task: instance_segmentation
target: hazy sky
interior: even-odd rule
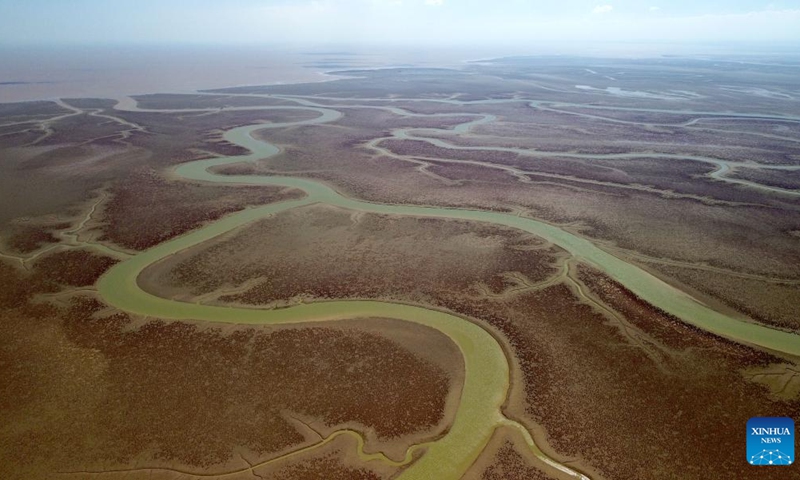
[[[775,1],[715,0],[594,0],[257,0],[0,0],[0,46],[19,43],[253,43],[286,44],[414,44],[426,46],[471,45],[517,45],[545,41],[595,42],[600,41],[669,42],[800,42],[800,0]]]

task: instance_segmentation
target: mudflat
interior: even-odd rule
[[[709,470],[727,478],[751,475],[738,434],[747,418],[761,413],[795,418],[800,411],[799,341],[795,301],[800,291],[799,194],[791,180],[800,169],[800,117],[785,98],[752,94],[764,90],[791,96],[792,68],[775,67],[755,86],[743,70],[665,60],[674,72],[693,70],[714,80],[700,84],[679,73],[663,75],[663,61],[604,59],[590,71],[616,71],[613,88],[584,67],[548,57],[486,61],[457,70],[408,68],[343,72],[348,78],[320,84],[295,84],[116,99],[72,99],[0,107],[4,175],[10,185],[2,216],[3,322],[5,445],[23,445],[7,464],[8,474],[30,477],[54,471],[71,476],[270,476],[300,479],[323,471],[335,478],[706,478]],[[60,438],[79,427],[82,434],[69,451],[54,453]],[[779,478],[765,468],[757,476]]]

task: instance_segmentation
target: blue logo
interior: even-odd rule
[[[786,417],[753,417],[747,423],[747,460],[749,464],[762,466],[785,465],[791,465],[795,460],[795,425],[793,419]]]

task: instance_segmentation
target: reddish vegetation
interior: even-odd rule
[[[493,227],[454,224],[346,220],[371,227],[356,233],[331,214],[297,229],[279,230],[268,250],[258,250],[267,235],[262,230],[243,242],[217,243],[175,269],[179,287],[207,291],[253,279],[253,287],[222,298],[251,303],[296,301],[296,297],[374,297],[436,305],[486,322],[501,332],[514,365],[508,416],[545,426],[551,446],[600,478],[781,478],[787,469],[754,469],[745,464],[742,428],[748,417],[762,414],[800,417],[800,399],[774,399],[766,388],[744,379],[741,371],[778,362],[793,370],[797,365],[705,333],[649,306],[603,274],[584,267],[562,284],[537,291],[507,272],[519,272],[534,282],[554,274],[555,250]],[[446,372],[383,332],[353,330],[332,325],[297,328],[245,328],[142,321],[105,313],[105,306],[82,298],[67,309],[29,301],[35,294],[93,282],[114,260],[80,251],[49,254],[32,265],[30,274],[0,261],[0,477],[44,478],[65,470],[152,463],[222,472],[227,464],[267,457],[344,423],[364,427],[368,441],[422,431],[442,416],[449,380]],[[797,200],[708,178],[713,165],[647,157],[649,151],[797,165],[797,125],[782,121],[730,119],[583,108],[558,113],[521,100],[508,105],[455,105],[397,101],[393,105],[434,113],[467,111],[496,114],[498,121],[446,139],[460,145],[501,145],[572,152],[633,154],[623,159],[525,158],[512,153],[452,151],[413,141],[388,140],[382,146],[407,154],[478,160],[535,170],[529,184],[487,168],[438,162],[427,170],[453,180],[445,183],[408,162],[375,154],[363,145],[399,126],[451,126],[456,118],[406,118],[374,110],[349,109],[335,125],[270,130],[267,135],[283,152],[268,161],[226,170],[258,173],[272,168],[326,181],[348,195],[373,201],[495,209],[535,216],[646,255],[770,277],[798,278]],[[40,125],[1,127],[2,222],[67,211],[104,185],[115,185],[105,212],[107,239],[131,248],[143,249],[240,208],[295,196],[279,189],[214,187],[167,181],[150,172],[209,155],[245,153],[220,136],[225,129],[254,122],[311,118],[312,112],[131,113],[110,111],[113,101],[83,100],[74,103],[137,123],[137,129],[111,119],[83,114]],[[544,59],[516,60],[462,70],[370,70],[334,83],[237,88],[241,92],[470,99],[524,97],[587,105],[663,109],[665,101],[565,88],[587,79],[583,66]],[[751,67],[728,64],[704,72],[721,82],[696,82],[684,61],[658,60],[599,62],[603,72],[628,71],[614,81],[627,91],[696,91],[677,102],[694,111],[796,113],[784,96],[761,98],[735,90],[752,76]],[[326,448],[276,466],[276,478],[374,478],[375,473],[352,466],[352,448]],[[768,298],[731,279],[707,283],[707,295],[741,301],[736,308],[757,315],[795,316],[791,296],[771,287]],[[495,462],[484,472],[485,478],[541,477],[509,443],[496,446]],[[200,96],[145,97],[150,106],[221,106],[284,101]],[[0,105],[4,124],[41,119],[66,112],[51,102]],[[10,249],[27,254],[56,239],[46,229],[32,226],[7,242]],[[738,169],[729,174],[789,189],[800,181],[796,173]],[[797,82],[792,73],[773,68],[762,80],[772,89],[790,92]],[[554,177],[657,186],[654,194]],[[224,266],[218,245],[245,247]],[[669,191],[703,198],[670,199]],[[736,84],[720,94],[718,83]],[[690,122],[684,125],[632,124]]]
[[[131,249],[144,249],[186,232],[205,222],[216,220],[226,214],[243,209],[249,205],[258,205],[300,197],[302,192],[274,187],[226,187],[198,185],[184,182],[168,182],[151,170],[140,170],[115,185],[112,190],[113,196],[106,209],[105,239]]]
[[[264,304],[300,296],[320,298],[391,298],[422,302],[440,293],[473,291],[479,282],[486,282],[489,289],[499,293],[512,286],[502,274],[513,270],[530,283],[540,282],[555,272],[555,249],[546,247],[537,239],[525,233],[491,225],[460,221],[364,214],[338,208],[314,206],[280,214],[247,227],[235,234],[210,245],[192,249],[146,270],[140,281],[144,288],[163,295],[171,289],[179,291],[187,290],[196,295],[211,292],[224,285],[237,285],[249,280],[256,280],[255,285],[240,294],[225,296],[223,300],[254,304]]]
[[[263,478],[286,480],[378,480],[389,477],[388,473],[397,469],[384,467],[385,472],[379,472],[370,468],[382,466],[376,462],[364,463],[359,461],[355,454],[356,448],[355,440],[340,438],[325,446],[283,461],[275,465],[268,465],[263,468],[254,469],[254,473]]]
[[[0,119],[4,123],[11,123],[39,119],[44,119],[58,115],[69,113],[69,111],[50,101],[28,101],[30,102],[8,103],[0,103]]]
[[[694,268],[690,265],[684,266],[670,265],[653,262],[648,267],[677,281],[680,289],[695,289],[702,302],[704,295],[720,300],[726,305],[759,322],[785,329],[800,331],[800,282],[796,279],[779,280],[766,276],[745,278],[733,272],[707,270],[702,268]]]
[[[552,477],[545,474],[540,470],[530,465],[523,456],[518,453],[511,441],[506,440],[496,453],[492,463],[481,475],[481,480],[506,480],[510,479],[541,480],[552,480]]]
[[[137,101],[139,108],[146,109],[157,109],[161,110],[194,108],[205,109],[224,108],[246,106],[297,106],[295,102],[275,98],[253,97],[247,97],[224,95],[194,94],[149,94],[147,95],[138,95],[134,97]],[[269,113],[274,115],[275,111]]]
[[[357,469],[344,466],[338,458],[336,452],[325,457],[311,460],[280,469],[274,478],[278,478],[286,480],[315,480],[319,479],[340,480],[379,480],[381,477],[369,470],[365,469]]]
[[[0,308],[6,309],[11,308],[16,308],[24,305],[35,293],[52,290],[51,284],[45,284],[41,278],[36,282],[32,281],[20,269],[0,260]]]
[[[739,361],[745,361],[752,365],[764,365],[778,360],[775,357],[717,336],[688,324],[640,299],[626,288],[606,275],[590,267],[583,265],[578,270],[578,278],[609,307],[623,315],[627,320],[645,331],[656,339],[673,348],[686,348],[700,345],[733,355]]]
[[[438,367],[416,357],[385,336],[358,331],[343,324],[289,328],[211,328],[183,323],[150,322],[136,327],[126,315],[100,316],[103,305],[93,300],[79,299],[68,309],[27,305],[4,312],[0,335],[0,413],[15,427],[0,432],[0,444],[9,445],[0,471],[5,479],[13,471],[105,469],[137,462],[152,465],[175,465],[219,471],[235,458],[232,453],[243,448],[251,458],[266,458],[310,440],[298,432],[308,430],[289,416],[302,417],[320,429],[350,422],[382,438],[392,438],[430,428],[441,420],[449,387],[448,376]]]
[[[480,253],[488,244],[474,241],[447,245],[466,231],[483,232],[479,226],[433,220],[420,222],[363,215],[353,218],[331,213],[300,222],[296,232],[291,222],[303,218],[299,211],[258,224],[201,251],[187,253],[186,259],[177,259],[181,278],[207,292],[212,265],[215,282],[224,279],[233,283],[253,277],[252,272],[219,267],[245,264],[267,280],[244,295],[267,300],[284,299],[299,292],[335,297],[355,294],[381,298],[386,294],[402,300],[425,301],[489,323],[503,333],[521,370],[515,372],[508,409],[511,417],[535,421],[545,427],[550,444],[557,452],[581,459],[575,466],[607,478],[705,478],[710,468],[729,478],[742,478],[748,465],[731,459],[745,457],[739,431],[748,418],[764,411],[790,416],[800,414],[800,402],[775,401],[764,388],[744,379],[739,372],[746,367],[779,361],[771,356],[706,334],[656,310],[601,274],[579,267],[579,277],[590,291],[632,325],[624,326],[602,314],[565,282],[542,290],[525,289],[499,299],[479,294],[470,287],[481,281],[494,293],[510,288],[502,272],[525,267],[538,279],[554,274],[552,250],[502,249],[482,261]],[[435,284],[425,280],[440,260],[450,266]],[[414,272],[415,290],[406,288],[403,278]],[[326,278],[328,270],[340,274],[341,283]],[[325,248],[313,244],[324,233]],[[448,257],[450,250],[458,252],[459,262]],[[491,229],[492,234],[504,238],[503,229]],[[258,253],[268,244],[270,256]],[[672,460],[653,461],[668,453]],[[706,458],[702,464],[693,460],[699,454]],[[282,253],[281,245],[290,245],[292,250]],[[425,233],[428,226],[436,225],[436,231]],[[675,438],[685,439],[678,449]],[[718,456],[719,444],[727,454]],[[292,265],[302,259],[310,264]],[[473,261],[483,267],[475,271]]]
[[[778,360],[698,331],[657,312],[625,292],[604,291],[596,284],[589,287],[608,303],[633,318],[632,322],[654,336],[652,341],[645,332],[638,332],[639,345],[622,334],[619,328],[576,297],[564,284],[540,291],[522,294],[507,302],[454,299],[443,301],[449,308],[487,321],[502,331],[521,367],[521,381],[512,389],[511,416],[531,419],[546,429],[549,443],[558,453],[583,459],[574,466],[594,470],[605,478],[668,478],[705,479],[712,470],[722,478],[781,478],[781,473],[762,469],[754,473],[746,463],[741,431],[748,418],[766,412],[781,416],[798,417],[800,402],[775,401],[763,387],[747,381],[738,373],[745,366]]]
[[[754,473],[746,463],[741,431],[748,418],[768,411],[773,415],[796,417],[800,411],[800,402],[782,402],[771,399],[763,388],[744,380],[738,372],[744,366],[769,360],[768,356],[700,333],[651,309],[640,318],[649,320],[642,327],[656,339],[654,344],[638,346],[588,307],[574,303],[571,293],[563,286],[539,294],[531,295],[512,308],[538,320],[533,324],[517,323],[520,334],[516,349],[521,357],[527,385],[527,413],[546,428],[552,447],[566,455],[578,455],[607,478],[658,478],[663,476],[704,479],[710,471],[721,478],[781,478],[782,473],[763,470]],[[599,294],[604,301],[629,311],[642,307],[628,297]],[[659,361],[649,358],[647,349],[653,350]]]
[[[83,250],[67,250],[48,255],[36,262],[31,272],[27,272],[16,266],[0,261],[0,308],[15,308],[24,306],[35,294],[53,292],[57,291],[63,286],[87,286],[92,284],[112,265],[118,262],[114,259],[96,254]]]
[[[58,240],[49,230],[36,226],[23,226],[15,229],[6,242],[8,246],[12,251],[23,254],[32,252],[42,247],[43,245],[58,242]]]
[[[48,255],[36,261],[33,268],[34,274],[40,276],[44,279],[65,285],[78,287],[91,285],[109,268],[118,261],[109,257],[97,255],[85,250],[66,250]]]

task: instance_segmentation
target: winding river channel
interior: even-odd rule
[[[449,313],[423,307],[376,301],[336,301],[313,303],[272,310],[205,305],[175,301],[155,296],[142,290],[137,283],[138,276],[146,267],[169,256],[259,219],[300,206],[321,203],[359,211],[384,214],[461,219],[508,226],[532,233],[565,249],[578,259],[600,269],[647,302],[697,327],[736,341],[800,357],[800,336],[728,316],[715,311],[643,270],[606,252],[587,240],[545,222],[496,212],[373,203],[351,198],[318,181],[281,176],[218,175],[208,171],[211,167],[242,162],[255,162],[279,153],[278,147],[252,137],[254,131],[333,122],[343,115],[334,107],[313,106],[298,100],[298,106],[255,107],[262,110],[303,110],[319,113],[316,118],[288,123],[265,123],[230,129],[223,138],[249,150],[251,154],[201,160],[179,165],[173,173],[186,180],[240,185],[265,185],[291,187],[305,191],[304,198],[247,209],[142,252],[112,267],[98,282],[98,290],[106,302],[124,311],[157,318],[251,324],[294,324],[366,317],[380,317],[404,320],[439,330],[452,339],[461,351],[465,364],[465,379],[459,406],[448,433],[438,440],[424,445],[426,453],[401,473],[401,479],[458,479],[465,473],[482,452],[497,427],[510,425],[521,429],[529,446],[540,459],[565,474],[580,478],[585,476],[551,459],[542,453],[519,423],[504,417],[501,408],[507,397],[510,384],[509,360],[499,342],[477,322]],[[466,132],[472,125],[493,120],[490,115],[456,126],[456,132]],[[138,111],[135,101],[126,98],[116,109]],[[212,111],[216,109],[163,110],[163,112]],[[454,117],[466,114],[447,114]]]

